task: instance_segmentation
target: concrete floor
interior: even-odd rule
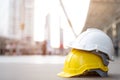
[[[97,77],[97,80],[120,80],[120,58],[116,59],[114,62],[110,62],[109,67],[108,77],[103,78],[95,76],[86,76],[70,78],[62,78],[57,76],[57,72],[58,74],[61,70],[62,69],[65,57],[53,56],[41,57],[43,56],[15,56],[9,57],[1,56],[0,59],[0,80],[96,80]]]

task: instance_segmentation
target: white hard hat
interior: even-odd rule
[[[82,50],[91,51],[95,50],[97,53],[99,51],[104,53],[108,55],[109,59],[109,60],[113,60],[113,55],[114,51],[113,44],[110,38],[102,31],[96,28],[88,28],[85,32],[81,33],[75,40],[76,41],[74,41],[69,44],[68,43],[68,47],[69,47]]]

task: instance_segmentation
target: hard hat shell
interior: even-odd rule
[[[86,71],[90,71],[94,70],[101,76],[106,76],[106,74],[108,71],[108,67],[103,64],[101,57],[95,54],[91,53],[87,51],[78,50],[76,49],[72,49],[71,51],[67,56],[65,61],[63,70],[62,72],[58,74],[58,76],[63,77],[70,77],[84,74]]]
[[[109,59],[109,60],[113,60],[113,55],[114,51],[113,44],[111,40],[108,36],[109,35],[107,35],[102,31],[96,28],[88,28],[85,32],[81,33],[74,41],[69,44],[68,43],[68,47],[79,49],[81,50],[92,51],[94,50],[98,52],[99,51],[104,53],[108,55]]]

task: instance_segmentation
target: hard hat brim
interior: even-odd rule
[[[69,78],[70,77],[75,76],[75,75],[64,72],[61,72],[57,74],[58,76],[63,77]]]

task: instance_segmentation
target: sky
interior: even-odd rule
[[[46,15],[49,14],[50,14],[50,40],[51,40],[50,42],[52,47],[59,47],[60,43],[60,27],[63,31],[63,35],[64,33],[63,39],[63,43],[66,44],[70,42],[75,39],[75,37],[67,21],[67,18],[66,18],[62,8],[60,5],[60,4],[59,0],[35,0],[34,13],[34,40],[37,41],[44,41],[45,39],[45,35],[44,37],[45,32],[44,31],[45,27]],[[83,27],[85,23],[86,19],[89,6],[90,0],[62,0],[64,7],[71,22],[74,30],[77,35],[80,33],[81,33]]]
[[[8,28],[9,30],[9,12],[10,14],[9,9],[9,0],[0,0],[1,4],[0,2],[0,36],[3,36],[8,37],[9,35]]]

